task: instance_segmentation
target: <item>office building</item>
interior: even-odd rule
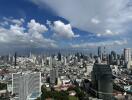
[[[50,71],[50,85],[53,86],[57,84],[58,75],[58,71],[57,68],[52,68]]]
[[[100,59],[101,61],[102,59],[102,52],[101,47],[98,47],[98,56]]]
[[[126,65],[128,69],[130,68],[131,58],[131,49],[129,48],[125,48],[124,51],[124,60]]]
[[[17,53],[15,51],[14,60],[14,66],[17,66]]]
[[[112,91],[113,93],[113,84],[112,75],[112,71],[109,65],[103,64],[96,64],[98,63],[94,64],[92,74],[92,82],[94,87],[96,91],[97,96],[99,99],[108,100],[113,100]]]
[[[58,61],[61,61],[62,57],[61,59],[61,53],[58,53],[58,57],[57,55]]]
[[[28,97],[31,97],[29,96],[35,93],[39,93],[40,95],[41,91],[41,73],[39,72],[31,72],[33,73],[29,72],[24,72],[26,73],[22,72],[24,73],[18,72],[20,73],[13,73],[12,76],[12,94],[16,95],[15,96],[15,100],[28,100]]]

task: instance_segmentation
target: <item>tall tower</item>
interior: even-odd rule
[[[97,92],[97,96],[99,99],[108,100],[113,100],[113,95],[112,97],[113,89],[113,84],[112,75],[112,71],[109,65],[103,64],[101,64],[95,63],[93,67],[92,76],[92,81],[93,85],[95,88]]]
[[[53,57],[51,63],[52,65],[50,67],[50,83],[51,87],[52,87],[57,84],[58,72],[57,65],[56,67],[56,62],[54,58]]]
[[[125,48],[124,51],[124,57],[125,65],[126,63],[128,70],[130,68],[131,56],[131,49],[129,48]]]
[[[101,47],[98,47],[98,58],[99,56],[101,61],[102,59],[102,52]]]
[[[58,75],[58,71],[57,68],[52,68],[50,71],[50,83],[51,87],[52,87],[57,84]]]
[[[104,46],[103,56],[103,60],[106,61],[107,58],[106,53],[106,47]]]
[[[17,73],[13,73],[12,76],[12,94],[15,94],[15,100],[29,100],[28,97],[30,97],[31,94],[41,93],[41,73],[39,72],[22,72],[24,73],[19,72]]]
[[[15,51],[14,59],[15,57],[14,61],[15,59],[14,63],[14,66],[17,66],[17,53]]]
[[[59,52],[57,57],[59,62],[60,60],[61,62],[61,53]]]

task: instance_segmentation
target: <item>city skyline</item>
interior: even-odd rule
[[[84,0],[83,2],[79,0],[78,1],[72,0],[53,0],[55,1],[47,0],[14,0],[10,1],[6,0],[1,0],[0,3],[0,42],[1,50],[0,48],[1,53],[12,51],[12,52],[19,51],[28,51],[28,49],[39,51],[39,50],[50,49],[80,49],[91,50],[95,49],[99,46],[105,46],[112,50],[116,50],[122,52],[122,48],[132,47],[130,42],[131,38],[131,30],[132,32],[131,25],[132,17],[131,10],[131,4],[130,0],[121,0],[113,1],[115,0],[107,1],[104,0],[100,2],[88,0]]]
[[[0,0],[0,100],[132,100],[132,46],[131,42],[132,36],[131,32],[132,32],[132,0]]]

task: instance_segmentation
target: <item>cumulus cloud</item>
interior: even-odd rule
[[[119,46],[124,45],[128,43],[126,39],[122,40],[116,40],[112,41],[98,42],[87,43],[77,44],[71,44],[71,47],[74,48],[94,48],[100,46]]]
[[[40,33],[43,33],[47,31],[48,29],[47,30],[46,26],[36,22],[33,18],[28,24],[29,31],[28,29],[28,31],[32,37],[36,38],[40,39],[38,38],[43,38],[42,34]]]
[[[131,25],[132,19],[132,8],[130,0],[30,0],[39,6],[43,7],[43,4],[46,4],[52,8],[59,16],[64,18],[68,20],[71,24],[73,26],[82,30],[84,30],[90,32],[95,33],[98,35],[117,35],[125,33],[129,30],[131,30],[132,31],[131,27],[130,27],[132,24]],[[129,23],[130,26],[128,26]]]
[[[28,23],[29,31],[30,32],[32,33],[33,32],[37,33],[35,32],[40,33],[47,31],[48,30],[46,26],[42,24],[38,23],[33,19],[30,19],[32,20]]]
[[[3,27],[5,26],[0,26],[0,45],[2,45],[12,47],[12,46],[15,47],[32,47],[30,46],[35,47],[57,47],[57,46],[54,40],[48,39],[43,36],[44,35],[42,34],[48,30],[45,25],[41,24],[37,22],[33,19],[29,22],[28,23],[26,27],[24,27],[23,22],[24,24],[24,20],[18,19],[12,20],[12,21],[5,19],[9,24],[9,28]],[[27,28],[28,26],[28,30]],[[13,24],[14,23],[16,24]]]
[[[47,24],[49,24],[49,25],[53,31],[54,32],[54,36],[66,38],[67,38],[71,39],[69,38],[79,37],[79,35],[75,35],[75,34],[72,30],[72,28],[70,24],[65,24],[61,21],[54,21],[52,26],[51,23],[50,24],[48,20]]]

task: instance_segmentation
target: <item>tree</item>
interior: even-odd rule
[[[76,92],[76,96],[80,99],[78,100],[83,100],[83,99],[85,96],[84,90],[83,92],[79,87],[75,86],[77,87],[72,87],[67,90],[69,91],[74,90]]]
[[[7,84],[5,83],[0,83],[0,90],[8,89],[7,88]]]
[[[41,100],[39,96],[36,100]]]
[[[41,100],[45,100],[47,98],[54,98],[56,100],[69,100],[68,97],[68,92],[64,91],[59,91],[61,92],[55,91],[47,91],[45,87],[43,85],[41,88],[42,93],[41,96]],[[40,98],[36,99],[39,100],[39,99]]]

